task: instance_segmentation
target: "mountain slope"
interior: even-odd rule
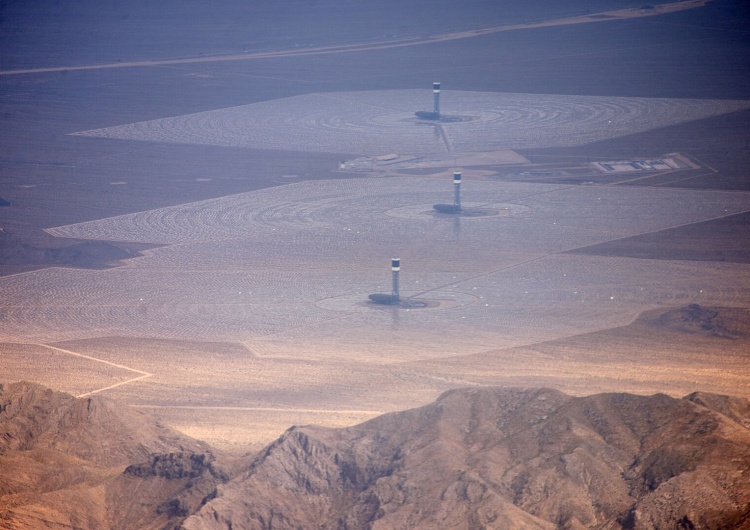
[[[38,385],[23,382],[11,384],[0,385],[0,423],[5,431],[0,439],[0,454],[10,451],[25,451],[37,448],[53,449],[102,466],[112,466],[125,465],[147,459],[150,454],[178,448],[202,452],[208,448],[205,444],[181,435],[157,424],[144,414],[109,400],[96,396],[79,399],[61,392],[56,392]]]
[[[104,398],[94,397],[80,399],[30,383],[0,384],[0,528],[172,528],[201,505],[206,497],[213,495],[216,485],[229,479],[227,468],[205,444],[181,435],[157,424],[146,415]]]
[[[696,392],[680,400],[663,395],[603,394],[574,398],[552,389],[463,389],[446,392],[434,403],[418,409],[388,414],[348,429],[294,427],[253,459],[231,459],[153,422],[148,416],[103,398],[77,398],[28,383],[0,384],[0,528],[225,529],[277,529],[514,528],[545,529],[750,528],[750,402],[746,399]]]
[[[256,458],[245,473],[218,489],[218,496],[182,524],[186,530],[230,528],[636,528],[733,528],[750,523],[750,431],[742,423],[748,419],[748,401],[696,394],[682,400],[660,395],[646,397],[623,394],[602,394],[578,399],[549,389],[475,389],[449,391],[432,405],[404,412],[389,414],[351,428],[339,430],[311,427],[293,428]]]

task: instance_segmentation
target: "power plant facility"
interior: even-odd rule
[[[461,214],[461,187],[462,173],[459,171],[454,171],[454,200],[453,204],[437,204],[433,205],[434,210],[440,213],[455,214]]]
[[[434,106],[433,111],[417,111],[415,114],[418,118],[426,120],[439,121],[441,116],[440,115],[440,82],[433,82],[433,92]]]
[[[376,304],[387,305],[396,305],[400,304],[399,286],[400,258],[395,258],[391,260],[392,268],[392,291],[390,295],[381,293],[371,294],[369,296],[370,301]]]

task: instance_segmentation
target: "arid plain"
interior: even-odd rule
[[[239,451],[260,448],[293,424],[350,425],[382,413],[426,404],[446,389],[479,385],[548,386],[576,395],[613,391],[680,396],[699,391],[750,397],[750,226],[748,37],[738,3],[724,0],[673,12],[472,34],[413,45],[365,46],[353,32],[346,38],[360,46],[344,53],[327,48],[341,42],[316,42],[319,52],[213,60],[116,67],[115,57],[95,57],[102,69],[64,70],[65,56],[53,64],[18,60],[5,71],[55,66],[63,69],[0,75],[3,105],[1,197],[12,203],[0,209],[2,230],[27,247],[46,250],[95,240],[140,253],[107,268],[58,267],[42,262],[2,264],[0,322],[1,380],[30,380],[77,395],[101,393],[154,413],[170,426],[222,448]],[[424,309],[375,308],[366,302],[368,293],[390,290],[390,258],[402,258],[401,294],[438,302]],[[453,170],[463,170],[463,205],[495,212],[483,217],[451,217],[432,213],[432,204],[451,200]],[[440,125],[419,123],[413,113],[432,104],[431,82],[443,82],[443,110],[464,120]],[[669,168],[606,172],[594,162],[674,160]],[[462,30],[446,16],[418,28],[434,37]],[[572,3],[569,12],[543,11],[538,16],[554,21],[583,11]],[[219,58],[233,50],[219,45],[212,51]],[[632,7],[626,2],[610,2],[612,8]],[[423,20],[415,9],[405,19]]]

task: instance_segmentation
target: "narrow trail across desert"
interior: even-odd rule
[[[81,398],[95,394],[121,386],[152,377],[154,374],[119,364],[72,351],[41,343],[32,343],[32,345],[50,349],[62,353],[109,365],[118,368],[140,374],[139,376],[104,387],[93,390],[76,396],[76,397]]]
[[[264,412],[318,413],[327,414],[362,414],[381,415],[387,411],[376,410],[338,409],[323,409],[289,408],[259,407],[208,405],[204,406],[196,405],[169,405],[147,404],[133,404],[131,408],[148,409],[174,409],[197,410],[247,411]]]

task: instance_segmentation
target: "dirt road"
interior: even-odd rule
[[[674,3],[657,5],[652,8],[632,8],[595,13],[583,16],[571,17],[533,23],[508,25],[414,38],[354,44],[293,49],[267,52],[232,54],[216,56],[203,56],[175,59],[135,61],[93,65],[55,67],[0,71],[0,75],[14,75],[70,71],[157,66],[181,64],[218,62],[328,54],[346,53],[412,46],[469,38],[507,31],[628,19],[647,17],[702,7],[712,0],[688,0]]]

